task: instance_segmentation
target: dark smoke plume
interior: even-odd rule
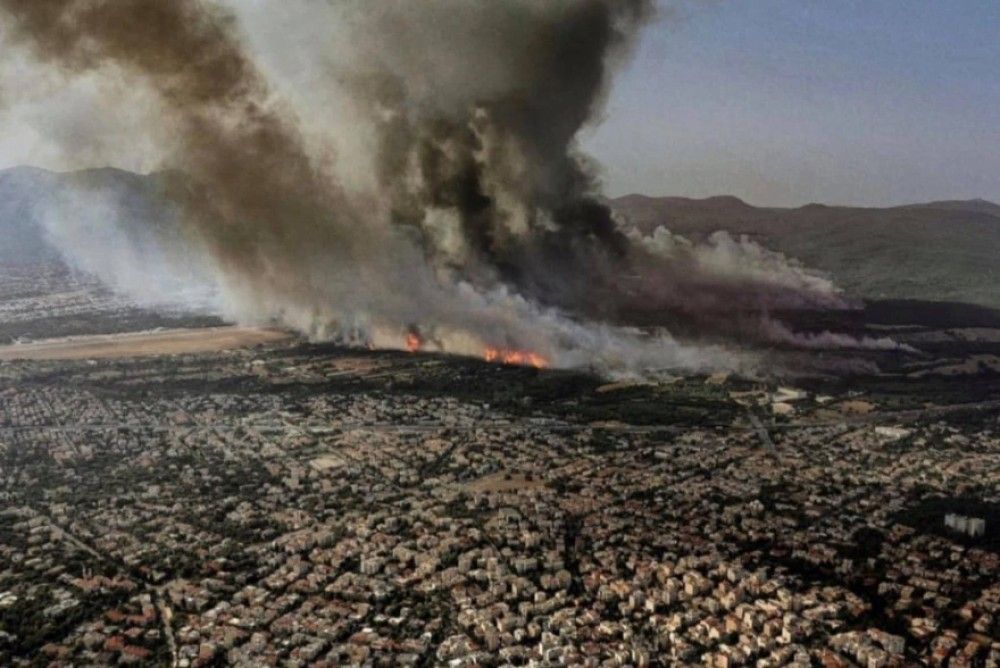
[[[227,273],[239,280],[256,284],[249,289],[308,295],[310,289],[287,262],[306,256],[317,240],[339,248],[356,240],[326,222],[332,215],[349,216],[349,209],[337,187],[318,172],[306,154],[291,120],[269,107],[267,86],[235,37],[232,16],[196,0],[5,0],[2,4],[18,29],[16,35],[30,43],[39,58],[73,72],[111,64],[148,83],[161,96],[165,122],[177,142],[172,159],[184,176],[172,185],[171,195],[185,207],[186,220],[209,245]]]
[[[373,188],[348,188],[342,177],[351,156],[335,156],[303,126],[294,104],[281,101],[233,16],[220,5],[199,0],[0,0],[10,39],[27,47],[39,60],[70,76],[95,71],[130,79],[153,90],[163,112],[157,120],[169,137],[167,195],[180,206],[188,235],[214,258],[233,316],[277,319],[318,337],[343,336],[359,342],[399,345],[416,324],[427,340],[449,351],[478,354],[484,345],[536,349],[557,364],[593,364],[622,369],[733,364],[733,357],[718,348],[681,346],[662,330],[654,335],[631,327],[681,326],[690,336],[769,338],[761,315],[774,308],[840,306],[836,290],[797,271],[739,272],[741,257],[757,258],[756,252],[665,251],[652,241],[628,237],[601,199],[593,171],[576,146],[576,137],[601,109],[611,75],[653,13],[653,0],[369,0],[363,3],[313,3],[308,10],[342,27],[344,45],[307,47],[303,59],[323,69],[326,83],[348,97],[366,122]],[[277,3],[266,10],[278,16],[285,5]],[[736,304],[742,316],[726,315]]]
[[[379,15],[374,32],[392,35],[385,43],[396,43],[396,33],[441,26],[472,32],[454,43],[444,39],[456,62],[465,63],[468,80],[458,82],[462,89],[484,88],[455,108],[426,99],[409,82],[417,72],[396,73],[374,54],[375,67],[354,89],[381,121],[377,168],[383,192],[391,197],[393,221],[418,228],[431,258],[454,268],[462,277],[487,286],[496,282],[512,285],[535,301],[588,317],[628,322],[637,310],[710,325],[710,313],[738,306],[749,310],[826,305],[837,301],[829,295],[784,288],[768,280],[731,279],[722,274],[709,275],[679,257],[667,264],[628,240],[598,196],[595,179],[575,147],[576,136],[600,108],[612,66],[627,51],[640,27],[652,14],[652,2],[631,0],[618,2],[537,3],[429,3],[418,7],[393,5],[394,10]],[[505,84],[494,89],[473,81],[482,67],[506,68]],[[448,245],[440,243],[442,225],[450,225]],[[498,49],[487,48],[495,41],[503,42]],[[501,64],[485,64],[498,56]]]

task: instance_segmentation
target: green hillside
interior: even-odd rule
[[[729,196],[701,200],[633,195],[611,201],[613,207],[640,230],[649,233],[659,225],[694,239],[701,238],[719,230],[748,235],[759,243],[801,260],[806,265],[826,273],[851,294],[871,299],[909,299],[966,302],[1000,309],[1000,206],[985,201],[945,202],[887,208],[834,207],[814,204],[795,209],[757,208]]]

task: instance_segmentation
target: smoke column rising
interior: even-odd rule
[[[651,368],[743,366],[747,360],[718,346],[683,345],[667,334],[630,327],[681,321],[700,338],[733,333],[766,341],[769,335],[758,316],[735,322],[723,313],[734,304],[752,312],[787,307],[843,307],[843,301],[826,281],[789,279],[780,272],[739,271],[740,253],[664,253],[625,234],[600,199],[593,170],[576,146],[577,133],[599,113],[612,74],[653,14],[652,0],[420,0],[374,0],[363,3],[250,3],[253,11],[276,20],[298,12],[315,26],[329,26],[330,39],[303,40],[297,61],[322,89],[315,98],[335,97],[352,110],[358,126],[346,129],[305,97],[286,96],[232,12],[220,4],[191,0],[0,0],[9,43],[28,49],[44,66],[70,78],[98,73],[147,87],[159,102],[154,136],[165,137],[165,193],[180,210],[187,237],[206,252],[224,289],[226,315],[243,320],[276,318],[313,336],[400,347],[416,326],[433,345],[452,352],[480,355],[484,347],[529,348],[560,365],[592,365],[623,374]],[[358,134],[354,153],[336,153],[344,133]]]

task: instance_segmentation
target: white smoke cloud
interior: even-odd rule
[[[744,235],[737,238],[723,230],[711,234],[704,242],[694,243],[685,237],[671,233],[666,227],[659,226],[648,237],[633,229],[628,232],[631,239],[653,253],[667,261],[686,261],[692,263],[698,272],[732,279],[768,283],[811,294],[828,296],[832,303],[840,299],[841,291],[832,281],[806,268],[798,261],[764,247]]]
[[[36,213],[47,238],[62,254],[68,265],[77,270],[94,276],[112,290],[129,296],[144,306],[217,314],[225,310],[221,284],[211,259],[195,239],[179,239],[180,229],[167,218],[158,221],[135,215],[124,200],[128,193],[105,188],[71,187],[63,188],[37,205]],[[159,230],[154,225],[157,221],[162,225]]]
[[[158,103],[147,88],[127,81],[111,67],[103,71],[72,75],[40,63],[23,50],[11,44],[0,20],[0,45],[4,46],[0,60],[0,169],[26,165],[61,171],[113,165],[123,169],[143,173],[153,170],[164,161],[169,138],[156,121],[158,114]]]
[[[842,333],[826,331],[811,333],[801,333],[792,331],[789,327],[780,322],[769,319],[762,319],[762,326],[770,335],[774,341],[799,348],[810,349],[835,350],[898,351],[912,353],[919,352],[909,345],[899,343],[889,337],[874,337],[868,336],[856,337]]]

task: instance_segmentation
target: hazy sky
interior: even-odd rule
[[[631,192],[695,196],[730,193],[756,204],[851,203],[879,205],[947,198],[983,197],[1000,202],[1000,0],[707,0],[687,4],[683,20],[665,20],[648,30],[637,58],[617,81],[603,124],[584,144],[604,164],[609,192],[617,195]]]

